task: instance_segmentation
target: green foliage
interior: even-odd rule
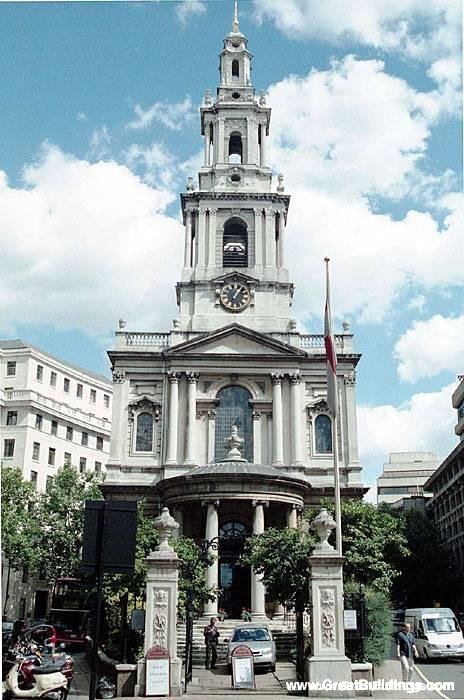
[[[452,595],[453,589],[452,573],[453,569],[449,555],[441,540],[439,531],[436,523],[424,514],[416,510],[411,510],[402,515],[409,552],[408,557],[403,557],[399,563],[401,574],[395,583],[393,592],[394,598],[406,607],[433,606],[435,602],[447,603]]]
[[[383,591],[372,588],[366,588],[365,592],[366,598],[367,636],[365,642],[365,654],[368,661],[379,667],[383,661],[390,656],[391,637],[393,629],[391,607],[390,599],[387,594]]]
[[[209,554],[206,558],[201,556],[199,547],[192,539],[185,537],[181,537],[171,542],[180,559],[179,577],[178,592],[179,590],[178,607],[178,613],[181,618],[185,618],[187,601],[188,594],[190,597],[190,603],[195,614],[200,612],[204,604],[210,600],[214,600],[217,591],[216,587],[208,588],[206,585],[206,569],[213,561],[213,555]]]
[[[305,533],[298,529],[283,529],[269,528],[263,533],[247,540],[242,560],[244,564],[253,566],[255,571],[263,575],[263,581],[270,599],[283,603],[294,605],[298,594],[307,590],[308,570],[308,558],[312,551],[315,541],[313,536]]]
[[[18,569],[24,566],[34,570],[37,559],[37,550],[34,543],[39,533],[38,525],[34,510],[37,500],[37,494],[31,482],[23,479],[21,469],[1,465],[1,490],[2,494],[1,505],[2,549],[12,568]]]
[[[40,565],[47,579],[52,579],[62,576],[79,576],[83,530],[85,503],[88,499],[99,500],[103,498],[95,475],[88,472],[81,474],[68,463],[58,470],[48,491],[40,495],[36,512],[37,521],[40,531],[37,552],[40,557]]]

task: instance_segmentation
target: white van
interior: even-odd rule
[[[453,657],[464,659],[464,638],[456,618],[452,610],[448,608],[418,608],[405,610],[405,623],[411,624],[411,631],[416,639],[416,646],[419,656],[424,659]]]

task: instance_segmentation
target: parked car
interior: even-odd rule
[[[464,638],[455,615],[450,608],[417,608],[405,610],[405,622],[411,624],[411,629],[416,639],[416,645],[419,656],[425,660],[433,658],[449,658],[464,659]]]
[[[249,647],[253,655],[253,663],[255,668],[266,668],[274,673],[276,666],[276,646],[270,630],[268,626],[264,624],[254,623],[246,623],[235,627],[230,638],[223,641],[228,642],[227,657],[228,672],[232,673],[232,653],[235,647],[243,645]]]

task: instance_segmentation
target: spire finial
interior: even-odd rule
[[[238,9],[238,4],[237,0],[235,0],[234,5],[234,9],[233,28],[233,32],[238,32],[239,30]]]

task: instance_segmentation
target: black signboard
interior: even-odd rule
[[[137,520],[137,503],[130,501],[100,501],[88,500],[85,507],[84,534],[81,568],[82,573],[95,573],[100,551],[103,573],[134,573]]]

